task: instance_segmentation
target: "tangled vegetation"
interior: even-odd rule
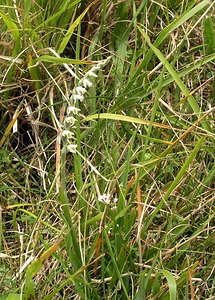
[[[92,1],[72,0],[22,0],[0,1],[0,58],[1,64],[0,117],[0,282],[0,299],[14,300],[23,299],[133,299],[137,300],[154,299],[214,299],[215,291],[214,271],[215,235],[214,211],[215,189],[214,145],[215,45],[214,28],[215,2],[208,0],[159,1],[139,0],[96,0]]]

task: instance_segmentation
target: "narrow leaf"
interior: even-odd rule
[[[150,121],[134,117],[127,116],[118,114],[104,113],[100,113],[102,114],[98,114],[90,115],[85,118],[84,117],[84,121],[90,121],[96,119],[108,119],[118,121],[124,121],[133,123],[146,125],[150,125]],[[153,122],[152,125],[153,126],[155,127],[168,129],[172,129],[172,127],[167,125]]]
[[[169,289],[170,300],[176,300],[177,292],[177,288],[175,279],[172,274],[172,273],[167,270],[162,270],[161,273],[163,273],[163,274],[166,278],[168,283]]]
[[[17,25],[12,21],[11,20],[8,16],[1,12],[0,11],[0,15],[4,21],[9,30],[10,30],[13,37],[16,42],[18,40],[20,35],[19,32]]]
[[[143,36],[150,47],[162,63],[170,74],[181,90],[187,99],[192,109],[199,119],[200,115],[200,108],[197,102],[193,96],[191,94],[187,87],[183,82],[178,75],[176,71],[173,67],[167,60],[161,52],[161,51],[156,48],[156,47],[152,45],[148,36],[145,32],[144,30],[139,27],[138,27]],[[207,122],[208,123],[203,123],[203,128],[209,131],[211,131],[211,129],[209,123]]]
[[[82,0],[73,0],[71,4],[68,6],[63,6],[62,9],[61,9],[56,13],[52,15],[38,26],[36,27],[35,32],[40,28],[45,28],[49,23],[57,18],[62,15],[65,11],[69,10],[81,1]]]
[[[91,61],[87,61],[72,59],[68,58],[56,57],[48,55],[43,55],[35,59],[35,61],[41,61],[50,63],[59,64],[59,65],[62,64],[66,63],[67,64],[81,64],[81,65],[86,64],[90,64],[94,63]]]
[[[59,47],[58,52],[58,54],[62,54],[65,49],[75,29],[80,23],[83,18],[90,8],[92,6],[97,2],[98,2],[98,0],[94,0],[80,15],[72,24],[69,28]]]
[[[147,229],[152,223],[154,218],[163,206],[170,196],[181,180],[183,175],[184,175],[192,161],[193,161],[201,146],[205,140],[205,137],[202,137],[198,142],[195,147],[191,153],[188,157],[181,169],[172,183],[166,193],[162,199],[156,207],[152,214],[150,219],[146,227]]]
[[[3,136],[0,141],[0,147],[2,147],[7,138],[11,131],[13,127],[13,126],[17,120],[19,116],[22,111],[23,110],[19,111],[20,112],[14,114],[13,118],[9,124],[8,125],[3,135]]]
[[[215,39],[214,34],[213,23],[211,17],[209,17],[205,19],[204,24],[204,35],[206,46],[206,54],[212,54],[214,52],[215,46]]]

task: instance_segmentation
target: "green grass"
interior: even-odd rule
[[[108,1],[71,1],[65,0],[51,1],[8,1],[0,1],[1,49],[0,132],[0,299],[133,299],[138,300],[213,299],[215,293],[214,270],[215,237],[214,232],[215,169],[214,164],[214,92],[215,61],[214,20],[215,10],[214,1],[204,0],[166,1]]]

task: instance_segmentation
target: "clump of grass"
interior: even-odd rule
[[[214,294],[213,266],[214,256],[214,126],[214,46],[212,37],[214,9],[214,3],[209,1],[184,1],[177,5],[170,1],[153,2],[147,1],[57,1],[41,1],[9,1],[0,7],[1,36],[1,109],[0,166],[3,171],[1,175],[0,240],[0,267],[1,281],[0,294],[3,299],[206,299],[212,299]]]

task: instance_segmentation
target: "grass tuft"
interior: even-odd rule
[[[213,299],[215,293],[214,270],[214,205],[215,195],[214,178],[215,174],[214,161],[214,85],[215,67],[214,18],[215,12],[214,1],[205,0],[167,1],[114,1],[108,0],[96,1],[67,0],[51,1],[8,1],[0,2],[0,51],[1,86],[0,95],[0,198],[0,299],[90,299],[155,299]]]

